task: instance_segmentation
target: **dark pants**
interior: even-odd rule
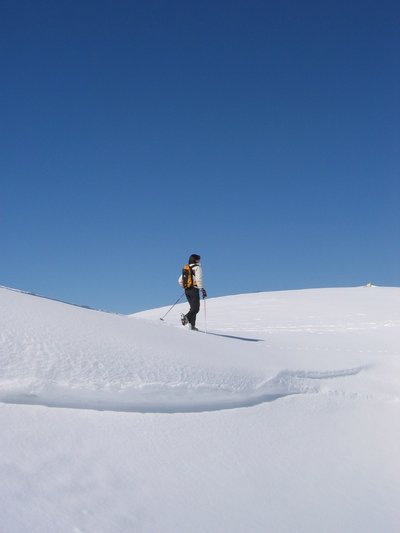
[[[190,309],[186,316],[189,322],[193,326],[195,326],[196,320],[196,316],[200,309],[200,293],[199,289],[195,288],[185,289],[185,294],[190,306]]]

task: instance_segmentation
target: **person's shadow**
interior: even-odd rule
[[[236,336],[224,334],[220,334],[211,332],[207,332],[208,335],[211,335],[223,337],[233,339],[250,342],[261,342],[265,340],[263,339],[249,338]]]

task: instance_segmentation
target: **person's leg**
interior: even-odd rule
[[[200,307],[200,296],[199,289],[193,288],[194,289],[189,289],[185,291],[186,296],[190,306],[190,309],[186,316],[188,320],[192,327],[194,327],[196,322],[196,316],[199,311]]]

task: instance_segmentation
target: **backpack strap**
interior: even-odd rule
[[[195,264],[191,265],[189,263],[188,267],[189,266],[192,278],[192,286],[193,288],[197,288],[197,284],[194,272],[193,273],[193,268],[198,265]]]

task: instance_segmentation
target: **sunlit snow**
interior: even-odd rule
[[[3,431],[0,440],[0,505],[2,529],[8,533],[55,531],[60,532],[223,532],[397,532],[400,521],[400,451],[400,288],[359,287],[248,294],[206,300],[206,315],[203,301],[198,323],[201,332],[192,332],[181,326],[179,316],[188,306],[180,303],[161,321],[168,308],[123,316],[86,309],[0,287],[0,413]]]

